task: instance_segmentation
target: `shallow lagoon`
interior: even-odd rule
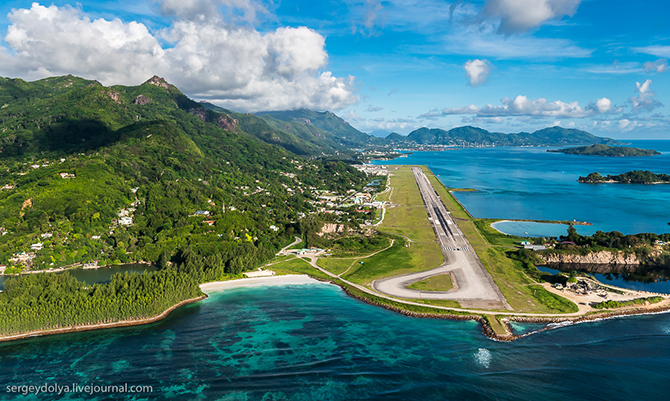
[[[411,318],[352,299],[337,287],[321,283],[298,286],[240,288],[216,294],[209,299],[177,310],[163,321],[151,325],[31,339],[0,346],[0,381],[3,385],[31,383],[92,383],[154,385],[154,395],[117,395],[113,399],[332,400],[518,400],[522,399],[571,400],[619,400],[626,399],[665,400],[669,389],[666,375],[670,367],[670,314],[601,321],[543,332],[509,343],[494,342],[483,335],[479,324],[472,322]],[[60,397],[40,395],[25,398],[3,393],[0,399],[110,399],[109,395]],[[518,325],[523,332],[534,327]]]

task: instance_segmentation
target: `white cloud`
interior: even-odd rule
[[[640,53],[650,54],[651,55],[664,58],[670,58],[670,46],[652,45],[653,46],[639,47],[633,49]]]
[[[605,65],[591,65],[583,68],[583,70],[590,73],[599,74],[614,74],[618,75],[625,74],[638,74],[643,72],[644,70],[638,62],[625,62],[623,63],[616,61],[614,63]]]
[[[482,59],[476,59],[474,60],[470,60],[465,63],[463,67],[470,82],[468,83],[472,86],[476,86],[480,84],[485,82],[490,74],[492,68],[492,64],[488,60]]]
[[[631,131],[632,130],[638,126],[638,122],[636,121],[631,121],[627,119],[622,119],[618,121],[618,124],[620,131],[625,132]]]
[[[15,10],[7,16],[11,22],[5,40],[10,49],[0,50],[0,74],[32,79],[55,75],[73,74],[96,79],[106,84],[139,84],[155,74],[163,76],[188,94],[229,108],[246,111],[288,109],[304,107],[315,109],[338,109],[359,101],[354,92],[353,77],[339,78],[327,71],[328,55],[325,49],[325,37],[306,27],[276,29],[267,33],[260,33],[246,24],[239,25],[231,22],[225,11],[251,21],[263,9],[252,0],[164,0],[159,3],[161,11],[174,17],[173,25],[158,33],[152,33],[145,25],[135,22],[125,23],[117,19],[110,21],[100,19],[92,20],[79,10],[69,7],[44,6],[34,3],[30,9]],[[169,41],[169,46],[162,47],[158,39]]]
[[[612,103],[610,99],[604,97],[597,100],[595,105],[598,112],[602,114],[612,110]]]
[[[512,34],[524,32],[534,28],[538,27],[547,21],[560,19],[566,16],[573,16],[576,12],[581,0],[488,0],[484,7],[484,15],[500,19],[499,32],[507,34]]]
[[[522,36],[503,36],[495,34],[492,30],[481,30],[471,27],[464,31],[450,34],[443,38],[443,44],[441,48],[431,47],[412,49],[419,52],[451,54],[472,55],[501,59],[535,59],[550,60],[564,58],[589,58],[594,51],[580,47],[570,40],[549,38],[540,38],[526,35]]]
[[[107,83],[138,83],[151,77],[154,71],[162,69],[162,59],[165,52],[144,24],[134,22],[125,23],[117,19],[110,21],[101,19],[91,20],[76,9],[69,7],[59,8],[55,6],[45,7],[33,2],[31,9],[14,10],[8,17],[11,23],[4,39],[15,55],[6,53],[0,68],[4,74],[32,79],[53,75],[72,74],[95,78]]]
[[[661,58],[653,62],[645,62],[643,65],[644,68],[646,73],[656,72],[658,73],[662,73],[668,70],[668,60],[666,59]]]
[[[473,105],[459,108],[447,108],[442,111],[442,115],[449,115],[472,114],[479,116],[496,117],[514,116],[568,118],[581,118],[586,117],[592,114],[591,110],[586,110],[579,106],[578,102],[567,103],[560,101],[549,102],[543,98],[539,98],[535,100],[529,99],[525,96],[520,95],[513,99],[506,97],[501,100],[502,104],[498,106],[486,105],[480,108]]]
[[[638,96],[629,98],[629,101],[634,111],[638,112],[641,111],[647,111],[651,112],[656,108],[663,106],[659,101],[655,99],[655,94],[650,88],[652,80],[648,79],[643,83],[636,82],[636,89]]]
[[[614,106],[611,100],[605,97],[597,99],[596,103],[589,103],[586,109],[596,114],[620,113],[624,108],[620,106]]]

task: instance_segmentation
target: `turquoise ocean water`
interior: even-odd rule
[[[150,325],[29,339],[0,345],[0,399],[24,400],[43,399],[315,400],[666,400],[670,391],[670,314],[612,319],[540,332],[511,343],[497,343],[482,335],[478,323],[409,318],[350,298],[334,285],[316,284],[299,286],[242,288],[217,293],[205,301],[178,309],[165,320]],[[576,183],[577,177],[593,171],[615,174],[638,168],[667,173],[670,168],[670,143],[656,141],[634,145],[662,150],[664,155],[646,159],[597,159],[546,153],[540,148],[469,149],[449,152],[421,153],[395,161],[404,164],[428,164],[447,186],[477,188],[478,192],[458,194],[459,199],[477,217],[583,220],[594,222],[593,229],[618,230],[627,233],[646,231],[665,232],[670,218],[665,206],[670,199],[670,186],[592,186]],[[49,384],[152,385],[155,392],[132,395],[115,394],[21,395],[6,393],[6,386]],[[519,331],[535,330],[538,325],[513,325]]]
[[[374,164],[427,165],[448,188],[474,188],[477,192],[457,192],[456,196],[474,217],[483,218],[586,221],[594,224],[590,227],[579,226],[578,231],[583,234],[591,234],[597,230],[610,231],[619,231],[625,234],[648,232],[664,233],[670,231],[670,184],[659,185],[603,184],[598,185],[577,183],[577,178],[596,171],[602,174],[619,174],[633,170],[649,170],[653,172],[670,174],[670,141],[631,141],[632,146],[658,150],[663,155],[650,157],[613,158],[607,157],[568,155],[560,153],[547,153],[547,148],[530,148],[508,147],[457,150],[438,152],[416,152],[408,157]],[[509,234],[522,235],[529,229],[513,229]]]
[[[410,318],[349,298],[337,287],[325,284],[299,286],[242,288],[219,293],[200,303],[181,308],[164,321],[147,326],[47,337],[0,345],[0,380],[3,399],[83,399],[266,400],[649,400],[665,400],[670,389],[667,373],[670,368],[670,315],[640,316],[577,325],[535,334],[511,343],[494,342],[483,336],[477,323]],[[57,383],[153,385],[154,394],[83,396],[79,394],[66,397],[51,395],[16,396],[5,393],[5,385]]]

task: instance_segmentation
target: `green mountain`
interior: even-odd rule
[[[269,116],[260,117],[249,113],[240,113],[226,109],[207,103],[202,103],[203,107],[214,114],[214,120],[222,117],[231,121],[235,124],[239,124],[240,129],[268,143],[277,145],[299,155],[311,155],[330,154],[347,151],[346,147],[337,142],[330,140],[329,135],[318,128],[300,121],[282,121]]]
[[[308,126],[313,126],[325,133],[325,139],[336,145],[348,148],[364,146],[374,142],[376,138],[357,130],[348,123],[333,113],[328,111],[322,112],[300,109],[301,110],[262,112],[256,114],[260,116],[268,116],[281,121],[290,122],[296,122]]]
[[[406,137],[394,132],[393,132],[386,136],[385,139],[388,142],[394,143],[395,142],[404,142],[406,139]]]
[[[278,146],[268,144],[245,131],[247,121],[206,109],[160,78],[155,76],[141,85],[104,87],[100,83],[66,75],[28,83],[19,79],[0,78],[0,188],[0,264],[9,265],[9,273],[27,265],[36,270],[100,260],[100,264],[142,261],[178,263],[200,282],[252,268],[276,253],[277,249],[303,228],[298,217],[315,211],[316,190],[343,191],[364,185],[365,175],[340,162],[308,161]]]
[[[595,136],[587,132],[575,129],[567,129],[559,127],[553,127],[540,130],[530,133],[525,132],[508,134],[490,132],[484,129],[470,126],[464,126],[449,130],[421,128],[410,133],[405,139],[405,143],[413,143],[421,145],[491,146],[544,146],[574,144],[592,144],[596,143],[611,144],[619,144],[621,143],[609,138],[603,138]],[[394,140],[400,139],[394,136]]]
[[[655,150],[651,150],[627,147],[617,147],[600,144],[596,144],[591,146],[578,147],[553,150],[548,150],[548,152],[562,153],[576,155],[602,156],[613,157],[624,157],[647,156],[660,155],[661,153]]]

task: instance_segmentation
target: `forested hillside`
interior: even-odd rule
[[[317,190],[343,191],[364,185],[364,175],[341,163],[304,160],[277,146],[269,145],[248,134],[236,124],[224,125],[226,117],[209,112],[157,76],[137,87],[104,87],[96,82],[68,76],[32,82],[8,79],[0,79],[0,139],[1,143],[0,164],[0,214],[2,234],[0,238],[0,263],[9,265],[8,271],[27,265],[34,269],[44,269],[97,260],[102,264],[144,260],[154,262],[161,258],[178,263],[184,260],[182,253],[188,248],[197,254],[216,255],[227,272],[238,272],[268,258],[293,235],[298,226],[297,215],[315,210],[311,203]],[[34,254],[28,262],[18,261],[17,253]],[[42,244],[42,249],[30,249],[34,244]]]
[[[102,265],[144,261],[158,264],[162,270],[152,274],[115,276],[109,284],[85,285],[64,274],[25,275],[6,281],[6,291],[0,293],[0,334],[151,317],[180,302],[201,295],[197,284],[252,270],[305,230],[319,230],[321,218],[318,196],[322,192],[344,194],[366,185],[366,175],[341,162],[307,160],[244,131],[265,120],[209,111],[157,76],[141,85],[105,87],[98,83],[67,75],[28,83],[19,79],[0,79],[0,262],[7,275],[27,270],[36,272],[89,263]],[[359,224],[344,212],[335,218],[345,224]],[[314,153],[308,143],[304,149],[295,147],[297,153]]]

